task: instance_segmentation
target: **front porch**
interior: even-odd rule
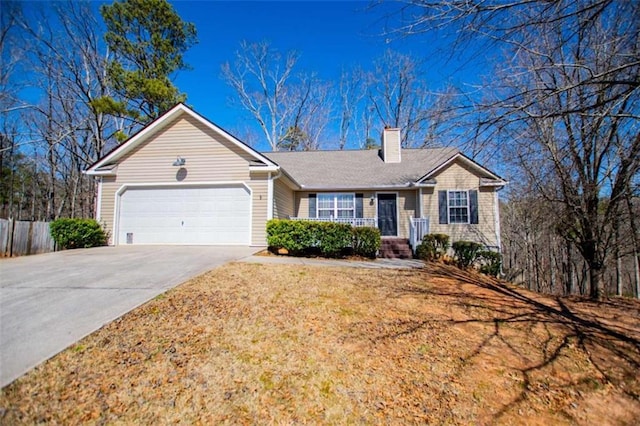
[[[369,218],[337,218],[333,217],[325,218],[316,218],[290,217],[290,220],[312,221],[323,222],[328,222],[348,224],[354,227],[372,227],[381,229],[383,244],[385,247],[384,240],[394,241],[394,247],[397,248],[398,240],[404,239],[411,248],[412,252],[415,253],[417,247],[420,243],[425,235],[430,232],[430,222],[429,218],[414,218],[409,215],[409,236],[388,235],[383,234],[384,224],[380,224],[379,218],[375,217]],[[385,246],[391,246],[389,243]]]

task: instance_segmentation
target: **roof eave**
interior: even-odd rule
[[[412,188],[412,182],[408,182],[403,184],[377,185],[356,185],[334,186],[314,186],[300,185],[300,190],[309,191],[324,191],[347,190],[379,190],[402,189]]]
[[[92,170],[88,169],[89,170],[83,170],[82,173],[87,175],[90,176],[116,176],[117,174],[115,170],[101,171]]]
[[[493,182],[481,182],[479,186],[480,187],[503,187],[509,184],[509,182],[505,180],[500,179],[499,181]]]
[[[259,166],[255,165],[257,166],[249,166],[249,171],[252,172],[278,172],[280,169],[280,167],[275,165],[272,166],[264,165]]]

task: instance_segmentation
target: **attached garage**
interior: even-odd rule
[[[146,244],[209,245],[245,245],[266,246],[266,222],[273,217],[273,182],[279,175],[279,166],[266,157],[183,104],[178,104],[107,154],[90,167],[85,173],[98,178],[96,201],[96,219],[103,224],[110,236],[109,245]]]
[[[117,195],[116,244],[189,244],[198,245],[233,244],[248,245],[251,241],[251,191],[245,184],[217,184],[215,185],[176,185],[128,186],[121,188]]]

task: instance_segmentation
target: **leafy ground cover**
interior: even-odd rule
[[[424,270],[370,270],[234,263],[209,272],[161,296],[97,331],[2,390],[0,397],[0,423],[106,423],[110,424],[155,423],[238,424],[290,423],[571,424],[633,424],[640,416],[640,303],[620,298],[599,303],[542,296],[445,265],[431,264]]]

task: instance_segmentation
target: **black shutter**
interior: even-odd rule
[[[309,204],[309,208],[308,217],[311,218],[316,218],[317,216],[316,201],[316,194],[309,194],[308,196]]]
[[[363,194],[359,193],[355,194],[355,218],[363,218]]]
[[[470,223],[473,224],[478,224],[479,222],[478,211],[478,191],[476,190],[471,190],[469,191],[470,213]]]
[[[448,224],[448,210],[447,195],[447,191],[438,191],[439,209],[439,224]]]

